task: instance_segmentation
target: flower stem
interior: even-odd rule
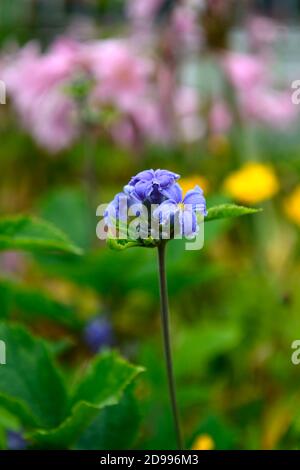
[[[183,443],[179,420],[179,416],[176,397],[176,393],[173,369],[172,355],[171,351],[170,330],[168,296],[166,273],[165,263],[166,243],[161,242],[158,248],[159,281],[160,285],[161,313],[161,317],[164,349],[167,373],[170,398],[177,444],[178,450],[183,450]]]

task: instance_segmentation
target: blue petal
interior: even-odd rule
[[[176,173],[172,172],[168,170],[162,169],[163,170],[159,169],[155,171],[155,177],[160,179],[161,178],[166,176],[173,180],[176,180],[180,178],[180,175]]]
[[[135,190],[134,192],[140,200],[145,200],[151,190],[151,183],[149,182],[139,181],[135,186]]]
[[[186,204],[199,204],[203,203],[203,200],[205,200],[202,189],[198,186],[195,186],[195,188],[191,190],[188,191],[185,196],[183,202]]]
[[[162,191],[162,194],[168,198],[169,199],[173,200],[177,203],[183,202],[182,201],[182,190],[178,183],[171,185],[169,188]]]
[[[197,233],[197,220],[196,211],[185,210],[182,213],[183,236],[190,236]]]
[[[150,181],[154,178],[155,174],[154,170],[150,169],[152,170],[146,170],[139,172],[136,176],[132,177],[129,183],[129,185],[134,185],[140,181]]]
[[[157,207],[153,212],[153,216],[154,218],[159,219],[160,223],[164,223],[162,222],[169,220],[171,216],[175,214],[178,210],[178,207],[176,201],[168,200],[166,200]]]

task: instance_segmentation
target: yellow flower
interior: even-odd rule
[[[284,210],[288,218],[297,224],[300,225],[300,185],[298,185],[292,193],[285,199],[284,204]]]
[[[193,444],[192,449],[193,450],[212,450],[215,448],[215,444],[213,439],[207,434],[202,434],[198,436],[197,436]]]
[[[194,188],[197,184],[202,189],[204,193],[206,193],[209,187],[208,181],[203,177],[198,175],[191,175],[191,176],[184,178],[179,179],[179,183],[183,191],[183,197],[189,190],[194,189]]]
[[[245,164],[237,171],[228,176],[224,184],[224,188],[227,193],[237,201],[250,204],[255,204],[270,198],[276,194],[279,189],[279,183],[273,168],[269,165],[254,162],[250,162]]]

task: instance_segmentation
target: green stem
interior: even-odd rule
[[[158,248],[159,281],[160,285],[161,315],[163,338],[164,349],[167,373],[170,398],[177,444],[178,451],[183,449],[183,441],[180,427],[179,416],[176,397],[176,393],[173,369],[172,355],[171,351],[170,330],[168,296],[166,273],[165,264],[166,243],[161,242]]]

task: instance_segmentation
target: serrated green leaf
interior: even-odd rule
[[[63,232],[50,223],[31,216],[20,215],[18,216],[14,216],[2,218],[0,220],[0,250],[17,250],[22,249],[35,252],[46,251],[62,252],[76,255],[81,254],[81,250],[73,244]]]
[[[67,418],[56,428],[49,430],[40,430],[34,433],[31,437],[35,442],[38,447],[57,448],[67,448],[73,445],[91,422],[104,407],[115,405],[119,402],[125,389],[132,381],[143,369],[132,365],[116,354],[107,352],[97,357],[89,366],[84,376],[79,382],[72,395],[70,405],[70,412]]]
[[[140,418],[140,414],[138,404],[131,389],[125,391],[120,403],[103,409],[82,435],[76,448],[83,450],[127,450],[131,448],[138,433]]]
[[[122,251],[128,248],[134,247],[141,246],[140,242],[138,240],[130,241],[132,240],[119,239],[107,238],[107,246],[111,249],[117,251]]]
[[[22,328],[17,326],[11,326],[1,323],[0,328],[0,339],[6,343],[6,364],[1,366],[0,381],[0,405],[20,418],[25,425],[32,427],[42,427],[49,428],[58,425],[65,417],[67,401],[67,395],[63,381],[55,366],[49,351],[41,340],[35,338]]]
[[[207,222],[220,219],[237,217],[245,215],[254,214],[262,211],[262,209],[250,208],[233,204],[223,204],[209,208],[207,216],[205,218],[205,222]]]

